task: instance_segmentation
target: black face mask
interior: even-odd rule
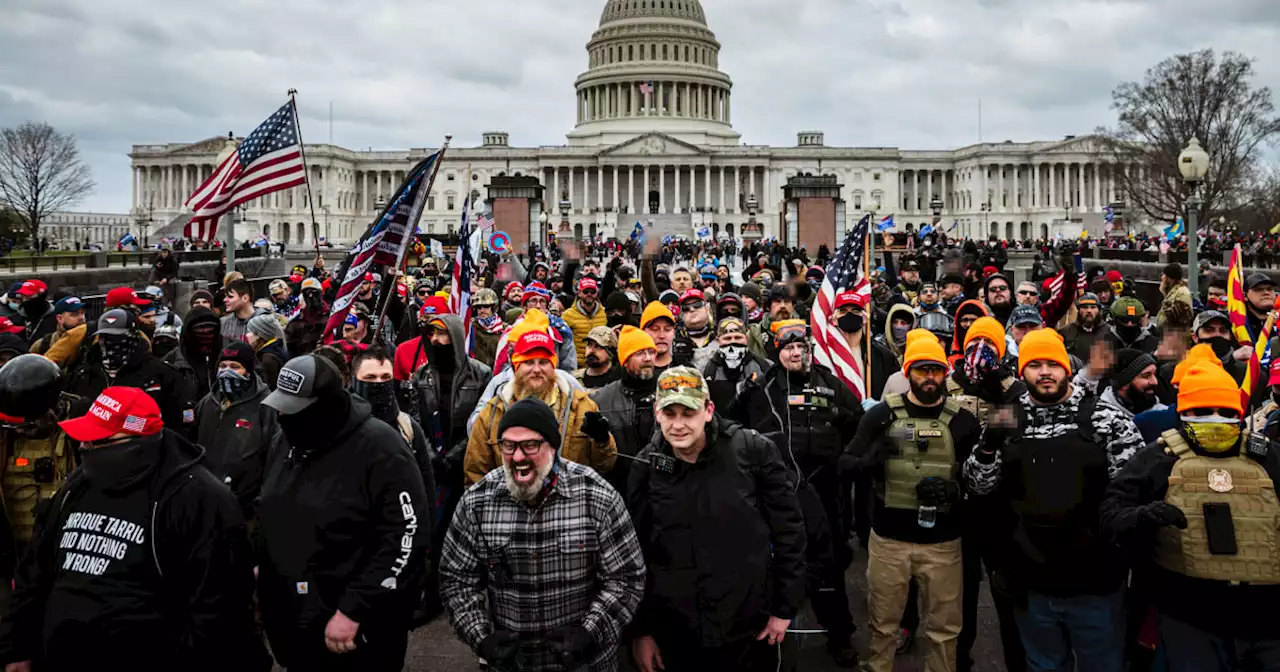
[[[607,314],[606,325],[611,328],[628,325],[639,327],[639,318],[632,313],[613,313]]]
[[[113,371],[117,371],[123,368],[136,349],[137,345],[136,337],[132,335],[124,335],[104,334],[99,336],[99,342],[104,368]]]
[[[320,399],[315,403],[298,413],[279,416],[279,421],[283,432],[290,445],[302,451],[308,451],[324,447],[330,444],[346,423],[350,413],[350,397],[346,392],[342,391]]]
[[[238,401],[247,397],[256,387],[252,374],[245,376],[231,369],[223,369],[217,373],[217,386],[227,401]]]
[[[353,391],[371,404],[373,415],[387,423],[397,427],[399,410],[395,392],[395,381],[371,382],[357,380],[353,382]]]
[[[1210,345],[1215,355],[1220,359],[1225,357],[1232,353],[1235,348],[1234,342],[1230,339],[1226,337],[1219,336],[1214,337],[1202,342]]]
[[[171,338],[161,338],[153,340],[152,351],[155,356],[162,358],[177,347],[178,341]]]
[[[90,482],[100,486],[127,487],[137,483],[153,470],[159,461],[162,443],[160,435],[132,438],[116,442],[98,444],[83,450],[81,454],[82,466],[86,477]]]
[[[1123,340],[1129,343],[1133,342],[1138,338],[1141,333],[1141,325],[1126,325],[1116,324],[1115,328],[1117,335]]]
[[[29,318],[34,318],[42,316],[48,311],[50,303],[43,297],[34,297],[22,303],[22,311],[25,316]]]
[[[864,326],[864,316],[850,313],[839,317],[837,320],[837,325],[840,330],[846,333],[851,334],[856,333],[862,330]]]
[[[323,302],[322,297],[319,291],[313,289],[304,291],[303,296],[306,307],[313,310],[317,310],[323,307]]]
[[[443,373],[452,373],[456,368],[457,364],[452,344],[439,345],[434,343],[430,343],[428,359],[437,370]]]

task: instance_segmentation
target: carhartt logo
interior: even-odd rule
[[[305,383],[306,377],[295,370],[285,368],[280,371],[277,382],[278,389],[290,394],[298,394]]]
[[[380,586],[394,591],[397,587],[397,580],[393,577],[388,577],[381,582]]]

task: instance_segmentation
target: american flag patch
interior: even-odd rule
[[[126,417],[122,425],[122,430],[137,433],[145,431],[147,423],[146,418],[131,415]]]

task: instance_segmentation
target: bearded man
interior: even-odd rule
[[[1058,331],[1062,336],[1069,355],[1076,357],[1081,361],[1088,361],[1093,345],[1104,331],[1105,324],[1102,312],[1102,303],[1095,293],[1085,293],[1076,302],[1077,314],[1076,319]]]
[[[502,417],[508,408],[516,402],[531,396],[539,398],[554,410],[562,435],[567,437],[560,453],[567,459],[591,467],[604,475],[613,468],[617,452],[608,421],[599,413],[596,403],[590,399],[585,391],[574,388],[556,375],[558,360],[555,343],[545,331],[535,330],[521,334],[514,347],[511,359],[514,372],[512,380],[499,386],[494,395],[480,412],[471,432],[464,460],[465,484],[469,486],[479,481],[503,462],[497,448],[500,439],[499,428]]]

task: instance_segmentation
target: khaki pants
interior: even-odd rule
[[[957,663],[957,641],[962,625],[963,566],[960,540],[936,544],[915,544],[884,538],[872,532],[869,546],[868,578],[870,634],[870,654],[864,668],[867,672],[892,672],[899,626],[908,597],[910,579],[914,577],[919,585],[922,602],[922,622],[926,672],[955,672]]]

